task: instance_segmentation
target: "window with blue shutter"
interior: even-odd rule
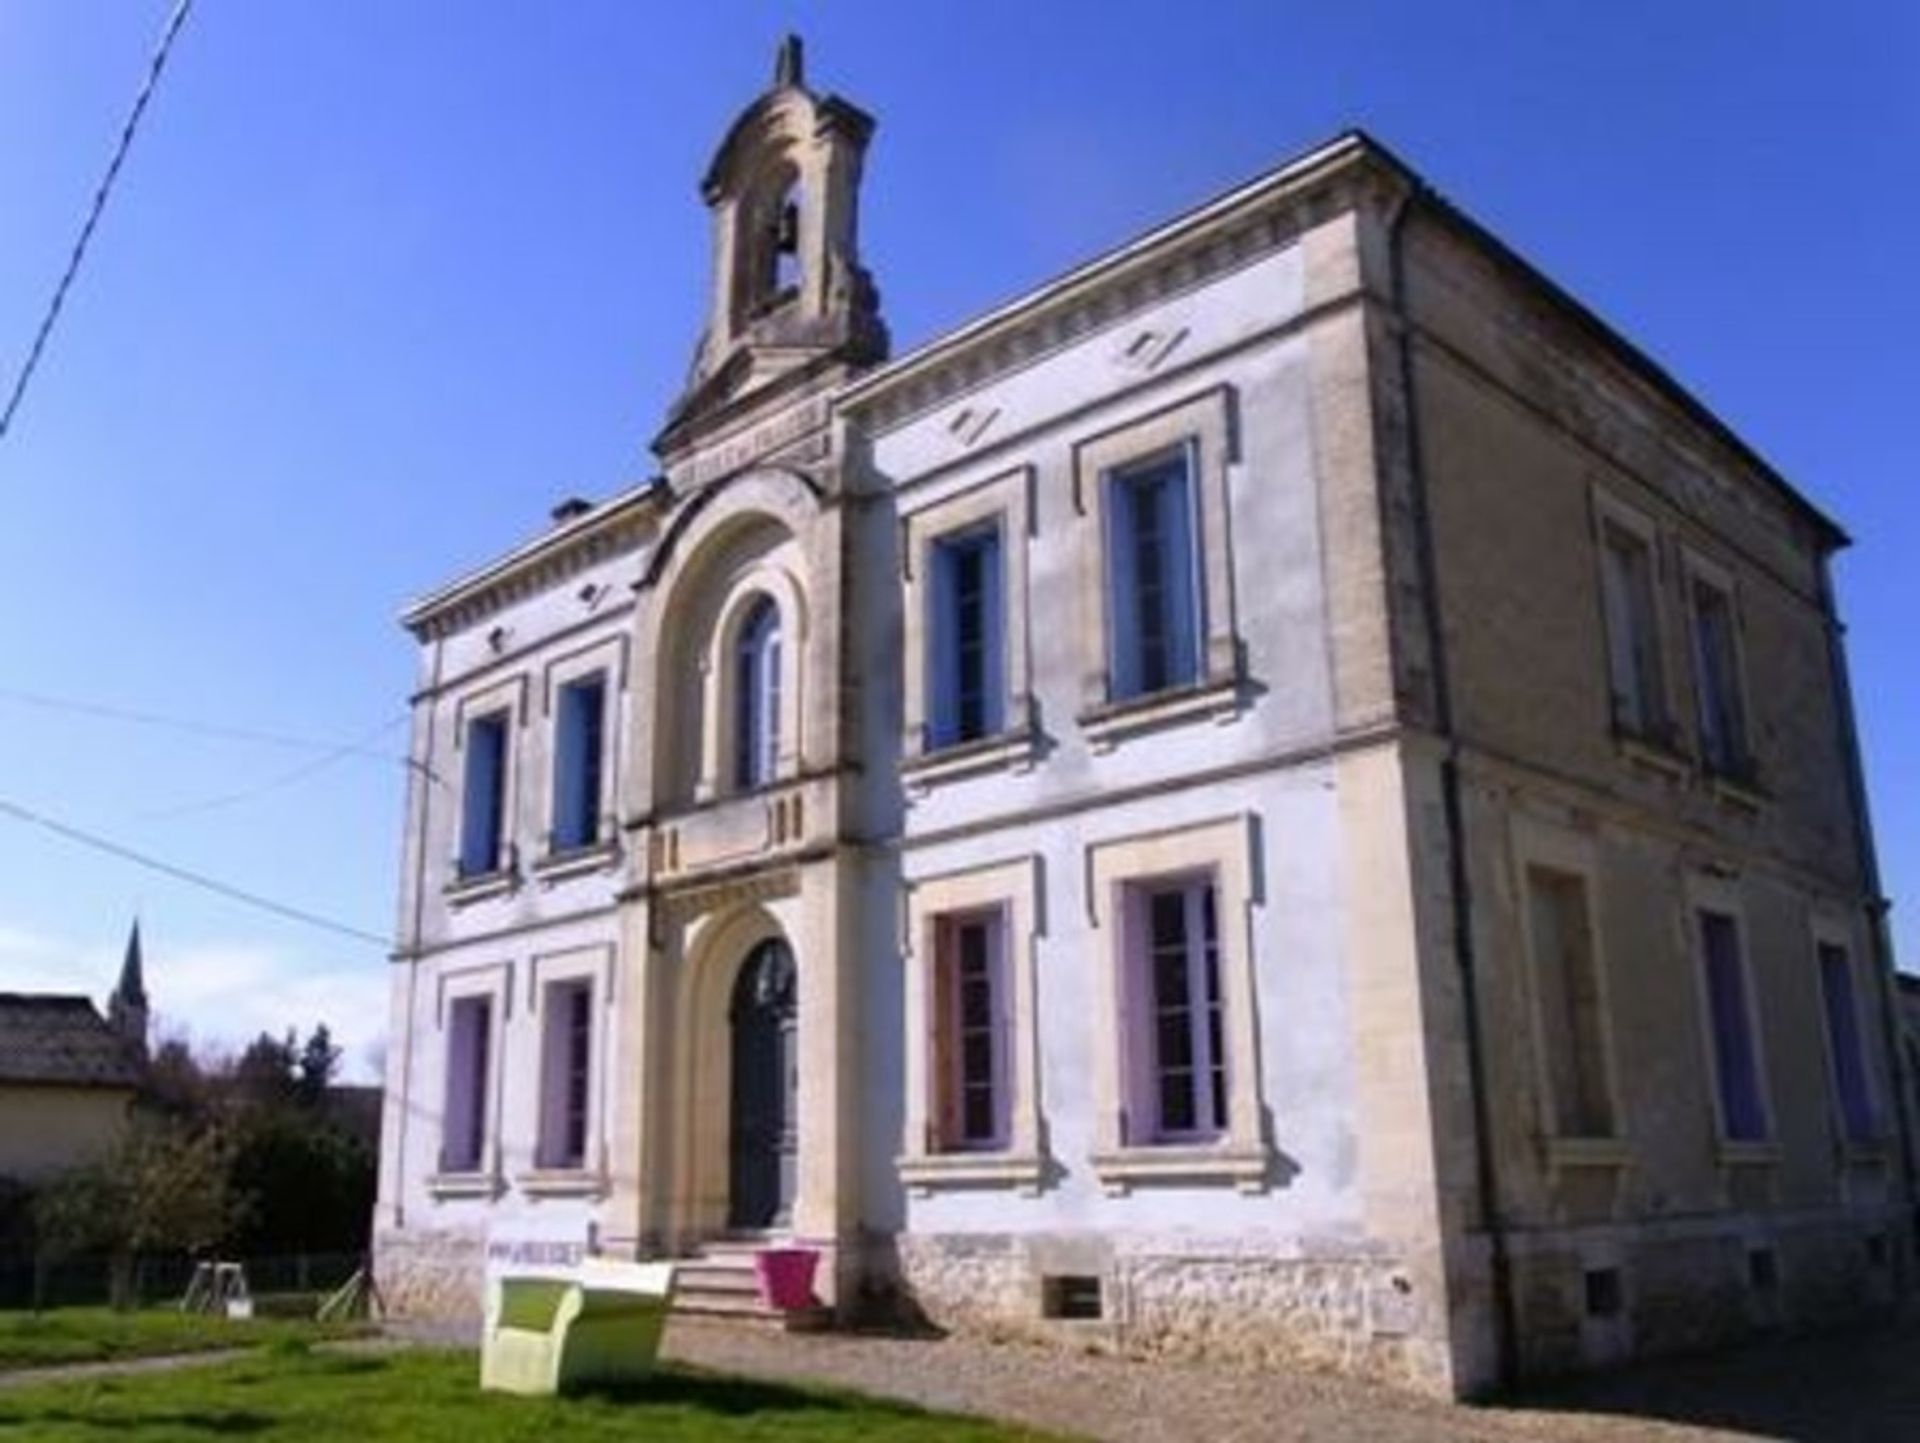
[[[1110,621],[1110,696],[1117,701],[1193,684],[1199,680],[1201,607],[1199,602],[1194,489],[1190,448],[1182,448],[1111,475],[1108,485],[1108,606]]]
[[[558,853],[592,846],[599,840],[606,694],[604,672],[572,680],[560,688],[556,701],[552,849]]]
[[[1724,1137],[1730,1141],[1760,1141],[1766,1139],[1768,1129],[1759,1071],[1759,1063],[1746,991],[1747,984],[1737,924],[1732,916],[1703,910],[1699,915],[1716,1082]]]
[[[482,876],[501,869],[509,716],[504,711],[472,719],[467,726],[460,849],[457,869],[462,877]]]
[[[1004,729],[1005,658],[1003,573],[1000,530],[996,524],[938,539],[930,555],[930,648],[927,749],[932,750],[996,735]]]

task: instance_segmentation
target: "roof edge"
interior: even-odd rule
[[[409,603],[398,616],[400,624],[415,633],[436,617],[454,607],[470,601],[518,572],[566,551],[611,526],[634,519],[660,504],[667,490],[663,477],[653,477],[598,504],[577,518],[567,521],[487,562]]]

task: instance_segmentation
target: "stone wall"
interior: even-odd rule
[[[875,1271],[896,1268],[896,1301],[905,1311],[941,1329],[1082,1348],[1095,1347],[1131,1354],[1204,1358],[1258,1367],[1307,1365],[1368,1375],[1432,1390],[1444,1387],[1444,1364],[1430,1344],[1408,1335],[1414,1309],[1408,1274],[1398,1261],[1355,1247],[1293,1252],[1227,1244],[1216,1251],[1183,1239],[1089,1234],[909,1234],[894,1241]],[[1098,1319],[1054,1317],[1049,1281],[1063,1276],[1099,1279],[1101,1302]]]
[[[1908,1260],[1898,1224],[1892,1215],[1876,1220],[1825,1218],[1763,1232],[1728,1225],[1680,1230],[1645,1229],[1615,1239],[1567,1237],[1540,1240],[1513,1263],[1522,1371],[1530,1376],[1569,1372],[1635,1357],[1661,1356],[1725,1346],[1766,1334],[1791,1333],[1884,1319],[1893,1313]],[[1615,1271],[1619,1285],[1617,1310],[1595,1312],[1586,1274],[1597,1267]],[[1769,1254],[1771,1261],[1755,1263],[1757,1253]]]
[[[478,1230],[382,1229],[376,1231],[374,1252],[376,1280],[390,1315],[398,1318],[461,1321],[479,1319],[484,1307],[484,1235]]]

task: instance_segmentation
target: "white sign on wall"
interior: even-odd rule
[[[585,1224],[543,1226],[515,1221],[496,1224],[488,1230],[485,1254],[486,1273],[489,1280],[511,1276],[570,1274],[592,1250],[589,1229]]]

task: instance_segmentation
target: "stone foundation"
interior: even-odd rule
[[[1809,1220],[1773,1225],[1731,1217],[1710,1225],[1647,1227],[1631,1235],[1608,1229],[1529,1239],[1513,1260],[1521,1371],[1530,1377],[1589,1369],[1636,1357],[1652,1357],[1729,1346],[1763,1335],[1831,1328],[1891,1316],[1906,1288],[1910,1250],[1896,1211],[1883,1217]],[[1617,1298],[1589,1296],[1588,1274],[1603,1269],[1617,1278]]]
[[[374,1242],[374,1273],[389,1313],[400,1318],[445,1321],[471,1321],[481,1318],[484,1304],[484,1234],[477,1230],[378,1229]]]
[[[1428,1309],[1414,1295],[1410,1274],[1397,1260],[1354,1250],[1286,1254],[1227,1244],[1217,1252],[1196,1250],[1190,1240],[1063,1235],[906,1235],[883,1247],[873,1271],[894,1270],[899,1304],[942,1329],[1149,1355],[1202,1357],[1255,1367],[1317,1365],[1432,1390],[1445,1386],[1444,1343],[1417,1332]],[[1097,1320],[1056,1317],[1059,1278],[1098,1279],[1101,1313]]]

